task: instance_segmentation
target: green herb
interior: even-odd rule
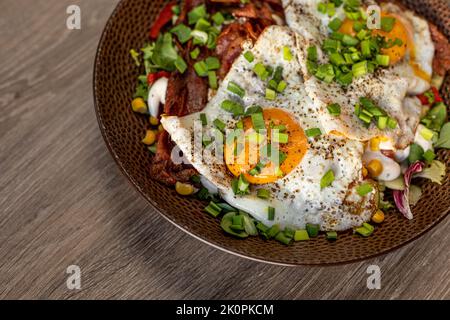
[[[269,74],[269,73],[266,68],[262,63],[258,63],[254,66],[253,70],[258,77],[262,80],[266,80],[268,78]]]
[[[199,56],[200,52],[200,49],[198,48],[196,48],[190,52],[190,57],[195,60]]]
[[[373,191],[373,186],[369,183],[363,183],[356,188],[356,192],[362,197],[368,194]]]
[[[390,58],[388,55],[376,55],[376,61],[378,65],[385,66],[385,67],[389,66]]]
[[[273,225],[267,232],[267,236],[270,238],[273,238],[274,237],[280,232],[280,228],[279,224],[277,224]]]
[[[201,77],[205,77],[208,76],[208,67],[205,61],[199,61],[194,64],[194,70],[196,71],[197,75]]]
[[[305,130],[305,133],[307,137],[314,137],[318,136],[322,134],[321,130],[318,128],[313,128]]]
[[[189,25],[195,24],[199,20],[202,18],[206,17],[207,14],[206,7],[205,5],[201,5],[192,9],[188,14],[188,21]]]
[[[202,126],[206,126],[207,124],[207,117],[205,113],[200,113],[200,118],[202,125]]]
[[[353,77],[358,77],[363,76],[368,73],[368,65],[366,60],[353,64],[352,69]]]
[[[318,78],[323,81],[327,83],[331,83],[333,80],[335,76],[334,70],[332,65],[330,64],[324,64],[319,66],[315,75]]]
[[[267,88],[266,89],[266,93],[265,98],[268,100],[275,100],[276,96],[276,92],[274,90]]]
[[[208,205],[204,210],[214,217],[216,217],[221,213],[222,209],[217,204],[212,201],[208,204]]]
[[[245,90],[237,84],[235,82],[231,81],[228,83],[227,90],[237,95],[242,98],[245,96]]]
[[[275,208],[269,206],[268,209],[268,219],[269,221],[273,221],[275,218]]]
[[[236,102],[229,100],[224,100],[221,105],[221,108],[231,113],[235,116],[243,115],[244,113],[244,107],[240,104]]]
[[[326,235],[327,240],[333,241],[337,240],[337,232],[333,231],[329,231],[331,232],[327,232]]]
[[[381,20],[381,29],[386,32],[391,32],[394,27],[396,20],[395,18],[391,17],[382,17]]]
[[[286,46],[284,46],[283,49],[283,56],[284,60],[289,61],[293,60],[292,59],[292,54],[290,48]]]
[[[172,40],[172,35],[169,33],[165,33],[160,35],[157,40],[154,47],[153,52],[151,59],[154,65],[161,69],[169,71],[174,71],[175,67],[175,62],[178,58],[178,54],[173,45]]]
[[[329,22],[328,26],[331,30],[336,31],[340,28],[342,24],[342,20],[338,18],[335,18]]]
[[[331,185],[335,178],[333,170],[332,171],[331,169],[327,171],[321,179],[320,184],[321,189],[323,189]]]
[[[436,155],[433,150],[429,149],[431,150],[427,150],[423,155],[424,160],[429,164],[431,164],[434,159],[435,159]]]
[[[259,130],[264,130],[265,128],[265,121],[262,113],[252,113],[251,116],[253,128],[258,131]]]
[[[341,108],[339,104],[335,103],[334,103],[327,106],[328,112],[333,116],[339,116],[341,113]]]
[[[286,133],[277,132],[273,132],[272,137],[274,141],[279,143],[284,144],[288,143],[289,135]]]
[[[211,27],[211,26],[210,22],[209,22],[203,18],[201,18],[196,22],[195,26],[195,30],[206,31]]]
[[[215,24],[220,26],[221,25],[222,25],[225,20],[225,19],[221,12],[217,12],[213,15],[212,15],[211,19],[213,20]]]
[[[257,190],[257,197],[262,199],[266,199],[270,198],[270,190],[261,188]]]
[[[245,59],[249,62],[252,63],[254,60],[254,56],[252,52],[248,51],[247,50],[244,54]]]
[[[193,44],[196,45],[203,45],[207,44],[208,40],[208,35],[206,32],[198,30],[195,30],[191,32],[191,36],[193,37]]]
[[[205,58],[205,62],[208,68],[208,70],[216,70],[220,68],[220,62],[218,58],[216,57],[210,57],[212,56]]]
[[[222,217],[221,224],[220,224],[223,230],[227,233],[236,237],[241,238],[247,238],[249,234],[245,231],[241,231],[233,230],[232,225],[233,227],[233,219],[236,215],[236,212],[228,212]]]
[[[315,224],[308,224],[310,223],[306,224],[306,230],[310,238],[311,237],[317,237],[319,233],[320,227],[319,225]]]
[[[303,241],[310,240],[310,238],[308,234],[307,230],[296,230],[294,236],[294,241]]]
[[[309,46],[307,50],[307,59],[313,62],[317,62],[318,56],[317,47],[315,46]]]
[[[292,241],[292,237],[288,237],[284,232],[280,232],[275,236],[275,240],[276,240],[285,245],[289,245]]]
[[[245,114],[246,116],[256,113],[262,113],[263,110],[262,109],[260,106],[255,105],[255,106],[248,107],[246,111],[245,110]]]
[[[214,120],[213,123],[216,128],[223,132],[225,130],[226,126],[226,124],[218,118]]]
[[[276,91],[280,93],[281,93],[286,89],[287,85],[287,83],[283,80],[281,80],[278,84],[276,88]]]
[[[445,104],[441,102],[436,104],[429,110],[427,114],[421,121],[426,127],[432,130],[437,131],[439,132],[444,124],[446,119],[447,119],[447,108]]]
[[[213,71],[208,71],[208,79],[209,87],[212,89],[216,89],[218,88],[217,77],[215,72]]]
[[[184,44],[185,43],[191,39],[191,29],[185,25],[183,24],[178,24],[170,30],[170,32],[176,35],[180,43]]]
[[[186,71],[187,67],[187,65],[185,61],[184,61],[182,57],[178,56],[177,60],[174,63],[175,66],[178,71],[182,74]]]

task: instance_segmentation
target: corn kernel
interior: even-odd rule
[[[151,125],[156,126],[159,124],[159,119],[155,117],[151,116],[150,115],[149,121]]]
[[[365,179],[368,175],[368,171],[364,166],[362,169],[362,174]]]
[[[384,221],[385,217],[384,212],[380,210],[379,211],[378,209],[372,217],[372,221],[375,223],[382,223]]]
[[[158,127],[158,132],[163,132],[164,130],[164,128],[161,123]]]
[[[147,106],[145,102],[142,98],[135,98],[132,102],[132,108],[134,112],[141,113],[147,113]]]
[[[371,177],[378,177],[381,173],[383,170],[383,166],[380,160],[374,159],[369,162],[367,166],[367,169]]]
[[[155,143],[156,139],[156,135],[154,131],[152,130],[147,130],[146,135],[142,141],[143,143],[147,145],[151,145]]]
[[[181,195],[188,196],[186,195],[191,195],[194,191],[194,187],[190,184],[183,183],[179,182],[176,182],[175,187],[176,192]]]

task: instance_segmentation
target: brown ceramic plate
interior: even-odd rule
[[[150,162],[149,152],[140,141],[148,125],[147,119],[133,113],[129,105],[135,86],[138,73],[129,54],[130,48],[138,48],[146,41],[151,24],[166,0],[122,0],[114,11],[107,24],[101,38],[95,63],[94,84],[95,108],[101,131],[109,149],[121,170],[142,195],[166,218],[186,232],[207,243],[224,250],[245,257],[266,262],[287,265],[315,265],[344,263],[367,258],[384,253],[399,247],[417,238],[429,230],[448,214],[450,205],[450,183],[448,175],[443,185],[423,182],[423,196],[418,205],[413,208],[414,220],[408,221],[394,210],[388,214],[385,222],[368,239],[352,235],[351,231],[340,234],[337,242],[333,243],[328,242],[323,235],[309,242],[296,243],[291,246],[285,246],[274,241],[267,242],[257,237],[251,237],[245,240],[235,239],[223,233],[218,221],[202,211],[206,204],[195,199],[181,197],[172,189],[152,180],[148,169]],[[411,0],[402,2],[439,26],[443,33],[450,37],[450,9],[444,0]],[[450,102],[450,77],[447,77],[441,92],[448,105]],[[439,159],[450,166],[450,151],[439,151]]]

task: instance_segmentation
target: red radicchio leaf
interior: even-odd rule
[[[413,174],[417,173],[422,171],[425,165],[423,162],[417,161],[409,167],[406,171],[404,175],[404,180],[405,186],[404,190],[394,190],[393,195],[394,201],[399,211],[409,220],[414,219],[410,208],[409,199],[409,192],[411,179]]]

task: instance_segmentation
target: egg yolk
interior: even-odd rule
[[[258,143],[248,137],[255,137],[256,131],[254,130],[251,117],[247,117],[243,119],[243,130],[245,137],[245,146],[238,152],[236,152],[238,142],[235,140],[225,142],[225,161],[230,172],[236,177],[243,174],[250,184],[264,184],[274,182],[290,172],[300,163],[308,148],[308,144],[306,136],[303,130],[297,122],[293,119],[289,113],[279,109],[274,108],[262,110],[266,129],[266,136],[258,136]],[[288,143],[278,143],[279,152],[286,155],[285,159],[279,166],[275,163],[270,161],[263,166],[257,175],[248,173],[258,165],[264,153],[265,154],[267,149],[267,145],[271,143],[272,130],[271,128],[275,126],[283,126],[287,129],[282,132],[288,135]]]
[[[424,71],[416,61],[415,56],[416,58],[415,52],[412,27],[403,23],[403,19],[397,15],[389,13],[382,12],[380,17],[392,17],[396,19],[392,30],[388,32],[378,29],[372,30],[374,35],[380,35],[390,42],[398,39],[402,41],[402,46],[395,45],[390,48],[381,48],[381,54],[389,56],[390,65],[393,65],[403,59],[407,53],[409,53],[410,59],[409,63],[415,74],[417,76],[428,82],[431,82],[431,75]],[[354,36],[357,35],[353,28],[354,21],[346,18],[338,31],[342,33]]]

